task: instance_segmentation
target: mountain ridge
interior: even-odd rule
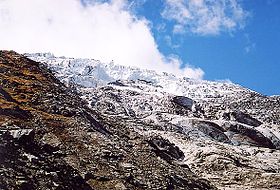
[[[83,59],[78,58],[56,57],[50,53],[36,53],[34,54],[24,54],[28,57],[36,61],[43,62],[49,65],[50,69],[57,72],[57,78],[61,77],[63,72],[67,74],[63,75],[64,77],[68,74],[73,75],[74,74],[78,74],[82,76],[92,76],[96,79],[102,80],[100,85],[98,82],[91,84],[83,84],[80,77],[80,82],[76,77],[75,83],[80,84],[84,86],[90,87],[94,87],[102,85],[106,85],[107,83],[116,81],[117,80],[135,80],[139,79],[154,83],[156,85],[162,85],[165,91],[177,95],[182,95],[190,89],[184,90],[179,87],[183,85],[201,84],[210,85],[218,87],[219,83],[222,87],[222,85],[238,89],[249,90],[236,84],[227,82],[210,81],[202,80],[191,79],[186,77],[178,78],[172,73],[157,73],[156,71],[145,69],[140,69],[136,67],[125,66],[121,65],[117,65],[112,62],[108,63],[103,63],[97,60],[91,59],[81,58]],[[173,88],[169,89],[168,82],[171,83],[170,87],[174,86],[177,91],[173,91]],[[97,70],[101,73],[90,73],[93,71],[97,71]],[[87,82],[91,80],[90,78],[87,78]],[[71,81],[65,81],[66,84]],[[185,80],[186,84],[183,84]],[[255,91],[248,90],[253,92]]]
[[[47,57],[40,54],[24,54],[36,62],[13,52],[0,52],[1,88],[1,110],[0,114],[1,132],[0,139],[2,143],[0,148],[1,168],[4,178],[1,188],[8,189],[23,187],[43,188],[82,189],[227,189],[280,189],[280,99],[261,95],[237,85],[177,78],[167,74],[162,75],[146,73],[136,69],[135,73],[125,68],[115,67],[112,63],[107,66],[93,60]],[[8,164],[13,159],[12,154],[18,155],[17,168]],[[119,71],[126,71],[126,78],[114,78],[109,76],[119,76]],[[10,151],[8,147],[13,147],[11,154],[3,154]],[[23,174],[22,169],[28,170]],[[9,107],[2,107],[3,103]],[[5,108],[11,109],[8,113]],[[18,122],[25,118],[23,123]],[[40,175],[34,171],[40,171]]]

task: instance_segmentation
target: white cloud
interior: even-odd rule
[[[252,44],[248,44],[247,47],[246,45],[244,49],[245,53],[249,53],[255,49],[256,47],[256,43],[250,43]]]
[[[216,35],[223,31],[228,31],[230,32],[240,28],[244,27],[244,23],[249,14],[247,11],[245,11],[237,0],[165,0],[165,7],[161,15],[166,19],[175,21],[176,23],[173,30],[174,33],[183,33],[189,31],[196,34],[205,35]]]
[[[100,0],[93,1],[85,6],[78,0],[0,0],[0,49],[12,49],[21,53],[28,52],[51,52],[58,56],[83,57],[98,59],[107,62],[114,60],[115,63],[160,71],[171,72],[177,75],[198,78],[202,78],[203,74],[202,70],[189,67],[180,69],[182,62],[177,58],[171,59],[159,52],[158,48],[150,29],[149,23],[146,19],[136,17],[128,8],[129,3],[124,0],[114,0],[107,2]]]
[[[250,38],[249,34],[245,33],[244,35],[245,41],[245,45],[244,49],[245,53],[249,53],[254,50],[256,49],[256,43],[252,42]]]
[[[173,33],[180,34],[184,34],[185,32],[185,27],[181,24],[177,24],[175,25],[174,25],[173,29]]]
[[[229,79],[216,79],[215,81],[217,82],[231,84],[235,84]]]
[[[171,36],[169,35],[165,35],[164,38],[164,40],[167,45],[168,46],[173,49],[179,48],[180,46],[180,44],[176,43],[173,42]],[[177,59],[179,59],[178,57]]]
[[[181,67],[182,72],[186,74],[184,75],[190,78],[198,79],[202,79],[204,74],[204,71],[203,70],[199,68],[195,68],[189,65],[186,66],[188,67],[182,68]],[[180,65],[182,65],[182,63],[179,58],[175,55],[169,55],[171,56],[167,57],[168,60],[167,61],[171,63],[173,66],[174,64],[174,69],[173,73],[175,73],[175,69],[176,70],[180,69]]]

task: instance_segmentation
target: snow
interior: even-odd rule
[[[141,118],[145,118],[156,123],[158,120],[154,114],[165,109],[168,104],[163,106],[165,100],[168,102],[172,96],[185,96],[199,102],[204,101],[209,101],[214,106],[219,107],[226,101],[230,101],[234,100],[238,97],[243,99],[243,95],[250,95],[251,91],[238,85],[229,82],[223,81],[218,82],[202,80],[195,80],[187,78],[178,78],[172,74],[166,73],[160,73],[150,70],[144,70],[134,67],[130,67],[117,65],[112,62],[108,63],[103,63],[97,60],[91,59],[78,59],[62,57],[56,57],[50,53],[39,53],[35,54],[26,54],[26,56],[38,62],[46,63],[49,68],[54,72],[55,76],[67,85],[79,85],[79,90],[83,93],[82,98],[88,100],[90,108],[95,104],[98,91],[94,90],[105,86],[113,88],[120,98],[122,96],[122,105],[114,105],[121,107],[127,115],[131,114],[129,110],[133,110],[137,117]],[[265,136],[275,142],[280,139],[280,135],[277,126],[270,129],[264,126],[256,128]],[[187,132],[189,126],[188,122],[191,118],[186,119],[175,115],[165,114],[165,118],[171,123],[177,125],[184,125]],[[130,94],[131,92],[140,94],[133,97]],[[224,122],[216,120],[216,123],[220,125]],[[199,136],[204,138],[202,134],[195,134],[192,136]],[[114,85],[109,83],[115,82]],[[97,94],[95,98],[93,94]],[[123,93],[118,93],[119,90]],[[279,147],[278,143],[276,146]]]
[[[271,150],[267,148],[254,146],[243,142],[243,138],[234,138],[237,133],[230,130],[226,127],[236,124],[238,121],[222,118],[223,114],[232,111],[231,103],[241,104],[243,100],[248,101],[251,97],[256,98],[257,102],[271,101],[262,96],[256,96],[255,92],[232,83],[222,81],[218,82],[180,78],[168,73],[159,73],[149,70],[142,70],[138,68],[121,66],[113,63],[105,63],[92,59],[78,59],[62,57],[56,57],[49,53],[42,54],[25,54],[30,58],[36,61],[46,63],[58,79],[67,85],[75,85],[80,92],[81,97],[88,102],[90,108],[105,116],[121,118],[123,122],[137,121],[140,125],[133,125],[136,131],[145,136],[159,135],[173,143],[184,152],[185,158],[182,162],[188,165],[196,174],[211,180],[222,180],[227,184],[232,181],[231,176],[252,175],[248,177],[253,179],[257,176],[269,174],[263,173],[269,170],[279,172],[279,150]],[[279,126],[263,122],[263,124],[257,127],[239,123],[245,128],[259,131],[274,144],[276,148],[280,148],[280,137]],[[271,118],[275,112],[268,112],[277,107],[273,105],[272,108],[260,108],[255,105],[263,105],[251,101],[249,106],[239,107],[243,113],[247,111],[258,120],[258,115],[267,115]],[[217,133],[216,138],[210,137],[209,132],[216,133],[214,128],[208,127],[209,134],[197,126],[196,122],[211,122],[223,127],[226,132]],[[192,109],[180,110],[187,111],[179,114],[174,106],[174,96],[183,96],[193,99],[182,103],[188,105],[193,103]],[[225,134],[231,141],[220,142],[218,137]],[[224,167],[221,171],[210,170],[212,164],[217,168]],[[237,160],[249,167],[241,167],[235,164]],[[206,171],[198,169],[204,167],[210,169]],[[239,189],[244,189],[241,180]],[[200,108],[205,111],[202,115]],[[265,178],[259,178],[259,182]]]
[[[28,153],[23,153],[23,156],[27,157],[27,158],[29,161],[30,163],[32,160],[33,159],[37,159],[39,158],[35,156]]]
[[[113,64],[115,63],[101,63],[100,61],[92,59],[79,59],[60,57],[56,57],[49,53],[38,53],[36,54],[26,54],[26,56],[38,62],[46,63],[59,79],[68,85],[72,83],[88,88],[95,88],[99,86],[103,86],[109,83],[118,80],[124,80],[128,81],[133,80],[135,81],[140,80],[144,80],[153,85],[153,90],[160,92],[168,93],[176,95],[186,96],[195,99],[199,99],[223,97],[232,97],[242,91],[248,90],[238,85],[226,82],[217,82],[201,80],[197,80],[186,78],[178,78],[172,74],[166,73],[159,73],[149,70],[144,70],[134,67],[129,67]]]

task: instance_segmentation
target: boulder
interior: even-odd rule
[[[174,97],[173,97],[172,101],[176,104],[190,110],[192,110],[194,103],[195,102],[191,99],[187,97],[183,96],[176,96]]]
[[[158,137],[154,137],[149,140],[148,141],[149,145],[153,148],[153,150],[156,154],[158,156],[169,163],[172,163],[172,161],[177,160],[183,160],[185,156],[184,157],[184,153],[176,146],[168,140],[163,138],[159,136]]]

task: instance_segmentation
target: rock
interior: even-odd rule
[[[55,134],[51,133],[47,133],[43,136],[42,141],[42,143],[53,147],[57,147],[63,143],[61,141]]]
[[[0,85],[0,94],[3,98],[7,100],[8,101],[17,103],[16,102],[16,100],[15,100],[11,97],[9,93],[7,93]]]
[[[175,96],[172,101],[177,104],[187,109],[192,110],[192,109],[194,105],[194,101],[191,99],[187,97],[181,96]]]
[[[127,189],[123,183],[120,182],[116,184],[115,187],[116,190],[126,190]]]
[[[222,117],[222,118],[227,120],[231,119],[231,120],[239,122],[245,124],[250,125],[256,127],[260,126],[263,123],[259,121],[248,114],[246,114],[241,111],[235,111],[233,112],[225,112]]]
[[[21,109],[19,106],[14,106],[10,108],[0,108],[0,114],[3,115],[10,116],[16,118],[23,119],[27,119],[31,117],[31,115],[29,111]]]
[[[121,86],[127,86],[125,85],[119,80],[118,80],[114,82],[109,82],[108,85],[112,85]]]
[[[229,141],[228,137],[224,134],[224,129],[217,124],[216,123],[204,120],[197,120],[193,119],[191,120],[190,120],[192,124],[193,125],[199,129],[197,130],[199,130],[210,137],[220,142],[223,142],[228,143]]]
[[[268,127],[262,126],[258,126],[260,127],[255,128],[259,131],[267,138],[272,142],[276,149],[280,150],[280,141],[279,137],[277,137]]]
[[[185,189],[186,186],[189,186],[191,190],[192,189],[198,189],[205,190],[209,189],[209,186],[206,181],[201,180],[199,187],[197,184],[192,184],[186,180],[182,178],[179,176],[170,176],[169,179],[167,187],[167,189],[176,189],[176,187],[179,189]]]
[[[155,137],[149,140],[148,141],[148,142],[153,149],[153,150],[156,154],[158,156],[164,160],[170,163],[175,160],[179,160],[179,161],[184,159],[184,154],[178,147],[171,143],[167,140],[160,137]]]
[[[235,123],[227,123],[223,125],[225,126],[226,124],[229,132],[233,132],[230,138],[235,138],[232,140],[241,144],[250,144],[262,147],[270,148],[274,149],[276,148],[269,138],[265,137],[262,133],[256,130],[255,128],[241,124]],[[237,134],[239,135],[234,135]]]

